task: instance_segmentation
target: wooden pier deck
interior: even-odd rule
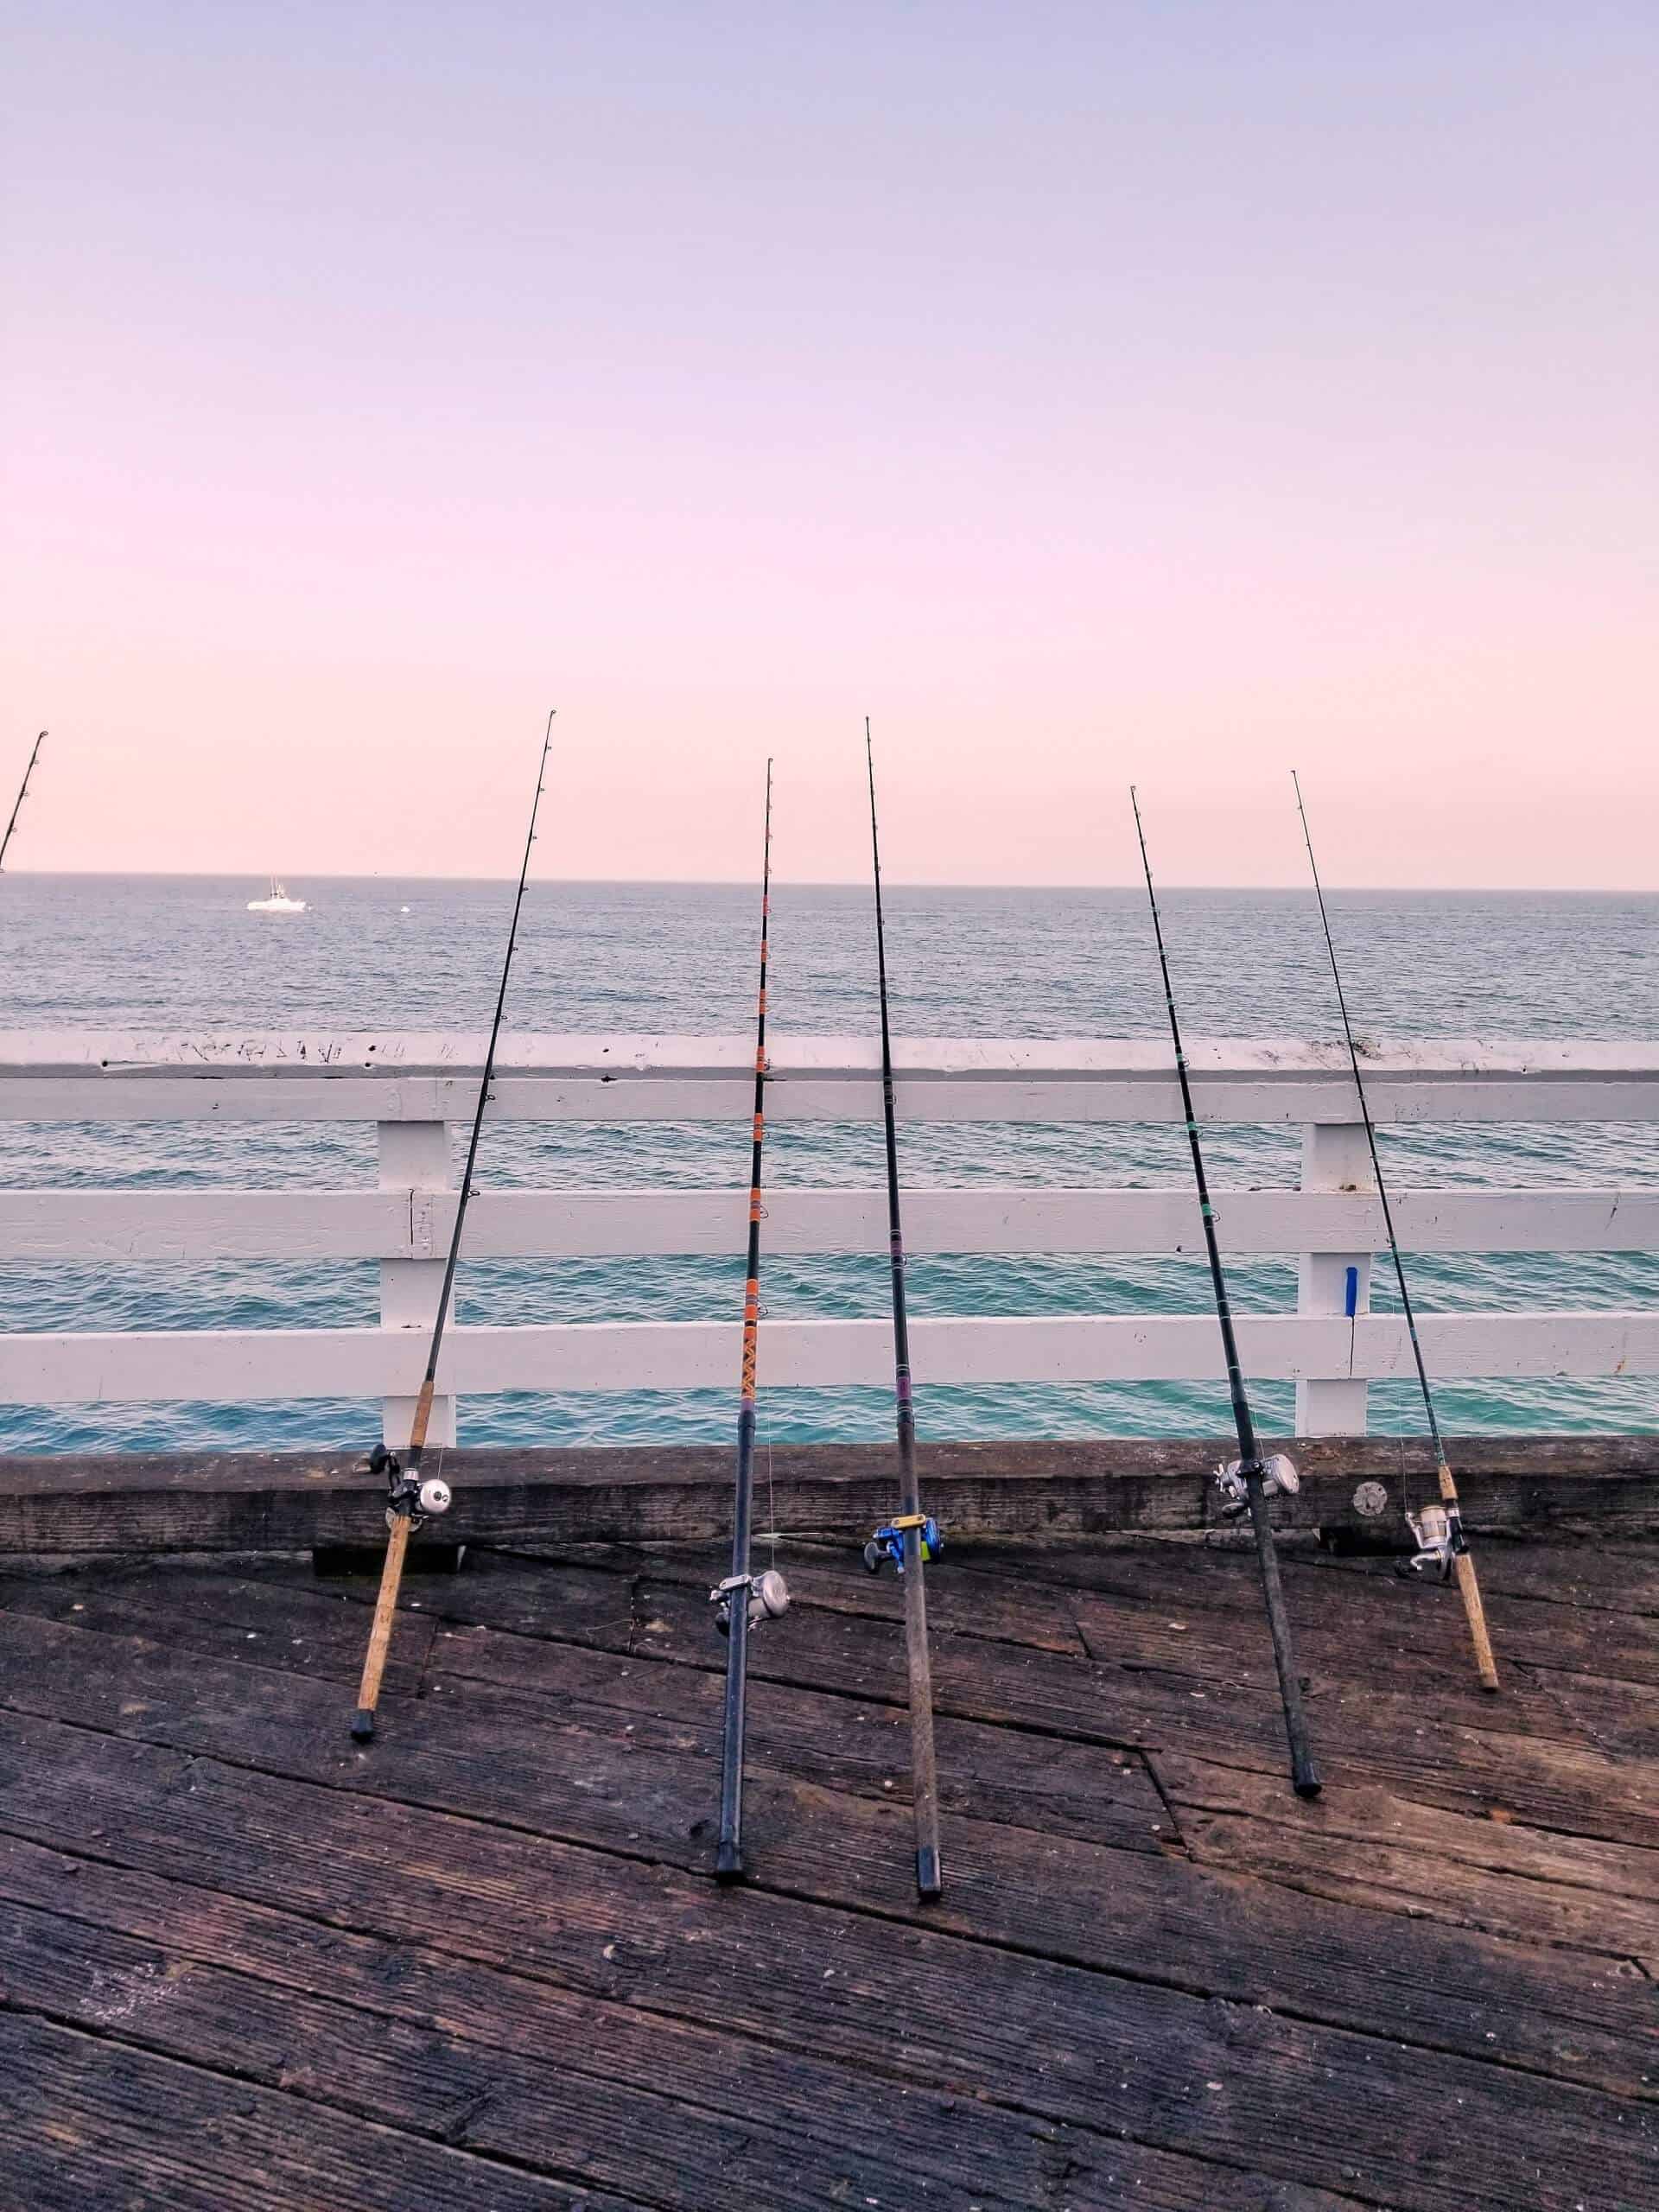
[[[1344,2206],[1643,2212],[1659,2203],[1659,1547],[1486,1541],[1480,1560],[1506,1682],[1497,1699],[1475,1687],[1454,1594],[1304,1548],[1287,1552],[1287,1577],[1326,1792],[1311,1806],[1290,1794],[1252,1558],[1198,1537],[958,1549],[931,1573],[948,1894],[925,1910],[912,1895],[899,1593],[829,1548],[788,1548],[795,1608],[753,1646],[750,1887],[722,1893],[709,1881],[721,1655],[705,1603],[719,1550],[474,1551],[461,1573],[411,1580],[374,1746],[346,1737],[371,1586],[315,1580],[306,1560],[124,1564],[0,1574],[0,2202],[85,2212],[531,2212],[726,2206],[1337,2212]]]

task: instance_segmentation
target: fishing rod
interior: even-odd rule
[[[770,897],[770,859],[772,762],[767,760],[763,850],[762,918],[757,1005],[750,1187],[738,1424],[731,1573],[709,1592],[717,1628],[727,1639],[727,1669],[723,1712],[721,1788],[715,1874],[722,1884],[741,1880],[744,1871],[741,1834],[748,1636],[750,1629],[782,1615],[790,1603],[785,1577],[773,1567],[757,1576],[752,1573],[752,1531],[758,1353],[759,1294],[765,1093],[766,1077],[766,1025]]]
[[[1163,983],[1175,1061],[1205,1242],[1239,1451],[1239,1459],[1215,1471],[1225,1511],[1235,1517],[1248,1510],[1254,1532],[1296,1794],[1309,1798],[1318,1795],[1322,1786],[1313,1762],[1268,1501],[1270,1496],[1296,1492],[1300,1481],[1287,1454],[1274,1454],[1264,1461],[1261,1453],[1239,1359],[1232,1317],[1218,1243],[1159,910],[1136,792],[1130,791]]]
[[[35,738],[26,769],[3,835],[0,839],[0,868],[3,867],[4,858],[16,825],[21,809],[29,791],[29,785],[37,761],[41,747],[48,734],[47,730],[41,730]]]
[[[495,1060],[550,743],[555,711],[550,712],[538,764],[537,784],[493,1015],[426,1365],[416,1406],[408,1446],[401,1457],[379,1444],[369,1456],[368,1471],[387,1477],[388,1494],[385,1513],[389,1538],[351,1733],[359,1743],[373,1738],[377,1702],[388,1651],[409,1541],[429,1516],[443,1514],[452,1503],[450,1488],[438,1476],[422,1480],[420,1471],[431,1418],[439,1356],[450,1305],[483,1122],[490,1097]]]
[[[1408,1496],[1403,1498],[1405,1516],[1419,1549],[1408,1566],[1419,1573],[1432,1567],[1443,1582],[1454,1576],[1462,1599],[1482,1688],[1496,1692],[1499,1687],[1495,1657],[1484,1616],[1475,1565],[1463,1529],[1456,1485],[1443,1441],[1403,1264],[1344,992],[1299,777],[1293,769],[1293,780],[1348,1051],[1402,1305],[1435,1458],[1441,1503],[1412,1513]]]
[[[899,1480],[899,1512],[876,1530],[864,1551],[865,1565],[874,1573],[891,1561],[903,1586],[911,1726],[916,1885],[922,1899],[938,1898],[943,1890],[931,1671],[923,1568],[944,1548],[938,1524],[922,1510],[915,1459],[915,1425],[908,1335],[884,918],[872,746],[868,717],[866,727],[880,1004],[883,1104],[895,1371],[895,1412]]]

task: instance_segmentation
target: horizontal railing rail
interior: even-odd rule
[[[9,1260],[188,1262],[233,1259],[427,1260],[443,1255],[454,1228],[454,1196],[417,1191],[340,1192],[172,1189],[0,1192],[0,1256]],[[1186,1193],[1160,1190],[1018,1186],[906,1191],[906,1242],[912,1255],[1204,1253],[1197,1202]],[[749,1205],[747,1190],[639,1191],[479,1190],[468,1211],[466,1249],[469,1258],[568,1258],[728,1255],[741,1248]],[[1496,1189],[1392,1192],[1395,1219],[1404,1248],[1417,1252],[1581,1252],[1659,1249],[1659,1189]],[[1311,1249],[1385,1246],[1381,1205],[1374,1195],[1254,1189],[1213,1192],[1222,1245],[1234,1254],[1292,1256]],[[777,1255],[887,1255],[886,1191],[780,1187],[766,1197],[766,1249]]]
[[[378,1190],[73,1189],[0,1192],[0,1262],[197,1264],[224,1261],[378,1262],[380,1327],[114,1332],[20,1330],[0,1338],[0,1404],[382,1397],[389,1437],[406,1427],[455,1206],[448,1122],[471,1114],[484,1039],[442,1035],[0,1033],[0,1119],[18,1122],[372,1120],[379,1126]],[[1217,1199],[1226,1250],[1298,1259],[1297,1311],[1241,1319],[1241,1350],[1253,1376],[1296,1382],[1301,1433],[1363,1433],[1369,1381],[1410,1375],[1409,1351],[1397,1318],[1369,1312],[1370,1269],[1384,1233],[1343,1049],[1290,1040],[1217,1040],[1191,1047],[1198,1110],[1208,1122],[1304,1126],[1301,1188],[1224,1191]],[[1659,1044],[1427,1040],[1368,1046],[1369,1091],[1377,1120],[1395,1123],[1659,1122]],[[1142,1040],[918,1039],[897,1045],[899,1110],[910,1121],[1174,1123],[1180,1103],[1166,1046]],[[734,1037],[518,1037],[505,1039],[489,1111],[494,1119],[577,1122],[747,1119],[753,1045]],[[456,1392],[672,1390],[729,1387],[737,1370],[738,1319],[455,1327],[441,1368],[434,1436],[452,1436]],[[914,1368],[921,1384],[1215,1381],[1221,1366],[1214,1319],[1204,1313],[916,1318]],[[909,1192],[906,1238],[914,1254],[1173,1254],[1202,1252],[1199,1217],[1188,1189],[978,1187]],[[469,1258],[566,1260],[737,1253],[747,1202],[741,1190],[489,1190],[468,1214]],[[1399,1190],[1394,1200],[1402,1244],[1420,1252],[1643,1252],[1659,1249],[1659,1188],[1631,1186]],[[1584,1377],[1659,1373],[1659,1317],[1639,1310],[1427,1313],[1421,1327],[1430,1367],[1443,1376]],[[874,1043],[834,1037],[781,1039],[773,1048],[769,1116],[781,1120],[874,1121],[880,1108]],[[890,1381],[891,1339],[885,1321],[778,1318],[766,1324],[765,1374],[776,1387],[882,1385]],[[791,1188],[769,1193],[766,1243],[773,1254],[880,1254],[886,1250],[885,1195],[874,1190]]]
[[[0,1338],[0,1404],[190,1400],[219,1402],[393,1395],[416,1387],[425,1344],[406,1330],[319,1329],[15,1334]],[[1206,1313],[912,1319],[912,1366],[919,1384],[944,1385],[1216,1380],[1216,1322]],[[602,1392],[728,1389],[739,1352],[740,1325],[722,1320],[455,1326],[447,1332],[437,1377],[440,1392]],[[1420,1315],[1420,1330],[1431,1369],[1444,1375],[1531,1377],[1659,1372],[1659,1313],[1611,1309],[1586,1312]],[[1244,1367],[1256,1380],[1371,1380],[1408,1376],[1414,1372],[1402,1325],[1394,1315],[1241,1315],[1236,1323]],[[769,1319],[764,1325],[764,1375],[768,1387],[891,1386],[892,1334],[886,1319]]]

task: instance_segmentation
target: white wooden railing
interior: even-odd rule
[[[380,1328],[0,1335],[0,1405],[382,1396],[389,1440],[405,1435],[454,1206],[447,1124],[470,1117],[484,1039],[465,1035],[155,1035],[0,1034],[0,1120],[35,1122],[374,1121],[379,1130],[379,1187],[374,1191],[16,1190],[0,1192],[0,1261],[378,1260],[381,1271]],[[1295,1380],[1302,1433],[1363,1433],[1368,1381],[1411,1372],[1399,1319],[1368,1310],[1371,1257],[1383,1236],[1351,1079],[1340,1049],[1294,1042],[1214,1041],[1191,1047],[1201,1119],[1303,1128],[1302,1187],[1216,1194],[1225,1249],[1300,1258],[1297,1312],[1240,1319],[1241,1351],[1252,1376]],[[1378,1122],[1659,1122],[1659,1045],[1440,1041],[1377,1047],[1367,1085]],[[898,1108],[906,1121],[1170,1123],[1179,1108],[1167,1048],[1145,1041],[899,1040]],[[490,1109],[496,1119],[605,1122],[747,1118],[753,1047],[744,1038],[517,1037],[504,1040]],[[453,1439],[454,1393],[729,1388],[738,1369],[737,1322],[729,1315],[707,1321],[454,1327],[447,1339],[435,1434]],[[1217,1332],[1207,1313],[917,1319],[912,1326],[920,1384],[1216,1379]],[[1203,1248],[1191,1192],[1174,1189],[917,1189],[906,1200],[906,1238],[912,1253],[1192,1253]],[[480,1258],[733,1253],[741,1249],[747,1195],[737,1190],[493,1191],[480,1189],[468,1217],[467,1252]],[[1395,1207],[1402,1243],[1412,1251],[1626,1251],[1659,1249],[1659,1187],[1399,1191]],[[1659,1372],[1659,1312],[1598,1311],[1433,1313],[1421,1329],[1432,1369],[1448,1377],[1590,1376]],[[769,1120],[863,1121],[879,1113],[874,1046],[861,1039],[796,1037],[773,1044]],[[885,1320],[772,1319],[765,1333],[767,1386],[882,1384],[891,1373]],[[772,1189],[766,1241],[772,1253],[884,1251],[885,1203],[877,1191]],[[1653,1134],[1632,1139],[1653,1161]]]

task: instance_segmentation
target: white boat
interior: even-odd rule
[[[247,901],[247,912],[257,913],[281,914],[303,913],[306,910],[306,901],[289,898],[284,885],[273,876],[270,880],[269,894],[264,898]]]

